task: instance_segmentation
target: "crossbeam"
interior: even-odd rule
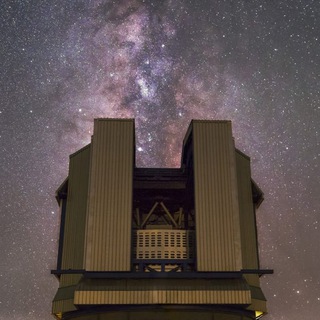
[[[167,208],[166,207],[163,202],[160,202],[160,204],[171,221],[174,225],[176,227],[178,227],[178,225]]]
[[[147,222],[158,205],[160,203],[156,202],[155,203],[149,212],[147,216],[141,225],[141,227],[142,229]]]

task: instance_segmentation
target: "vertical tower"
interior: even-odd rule
[[[92,143],[70,156],[69,176],[56,192],[61,211],[61,225],[57,269],[51,272],[59,278],[59,288],[53,301],[53,314],[59,319],[99,320],[104,319],[130,320],[159,319],[186,319],[239,320],[255,319],[266,313],[266,302],[259,283],[259,276],[273,271],[259,269],[259,263],[255,211],[263,200],[263,194],[251,178],[249,158],[234,147],[230,121],[192,121],[184,139],[180,168],[135,168],[135,140],[133,120],[113,119],[95,119]]]

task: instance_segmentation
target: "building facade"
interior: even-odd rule
[[[99,320],[106,319],[128,320],[165,319],[186,319],[239,320],[256,319],[266,313],[266,300],[260,287],[259,276],[273,271],[260,269],[258,249],[255,212],[263,200],[263,194],[251,178],[250,158],[235,148],[230,121],[192,121],[186,134],[183,144],[180,168],[136,168],[135,163],[135,128],[133,119],[95,119],[92,143],[70,156],[69,175],[57,191],[56,197],[60,207],[61,219],[57,268],[51,272],[59,279],[59,288],[53,300],[52,314],[59,319]]]

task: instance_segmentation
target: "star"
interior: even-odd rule
[[[1,312],[0,319],[51,319],[50,306],[57,284],[49,269],[55,269],[58,239],[59,209],[54,199],[55,191],[68,174],[69,155],[90,143],[94,117],[135,118],[138,167],[179,167],[181,157],[181,143],[191,119],[230,119],[232,123],[236,147],[250,156],[253,177],[264,193],[265,200],[257,212],[258,234],[261,268],[275,269],[275,275],[262,277],[263,292],[269,302],[267,319],[300,320],[302,312],[305,319],[316,319],[320,313],[318,244],[319,240],[319,174],[320,148],[319,125],[320,121],[319,60],[319,5],[317,1],[233,1],[148,1],[128,0],[118,1],[96,0],[90,1],[4,1],[0,13],[1,33],[0,182],[2,264],[1,269],[2,290],[0,294]]]

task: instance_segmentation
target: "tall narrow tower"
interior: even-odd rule
[[[57,191],[56,197],[61,211],[61,223],[57,269],[52,271],[59,280],[59,288],[54,298],[52,312],[57,319],[99,320],[105,319],[130,320],[164,319],[245,320],[260,318],[266,311],[266,300],[260,288],[259,276],[273,271],[259,269],[259,263],[255,211],[263,200],[263,194],[251,178],[249,157],[235,148],[230,121],[192,121],[184,139],[180,168],[136,168],[135,163],[135,136],[134,120],[112,119],[95,119],[92,143],[70,156],[69,175]]]

